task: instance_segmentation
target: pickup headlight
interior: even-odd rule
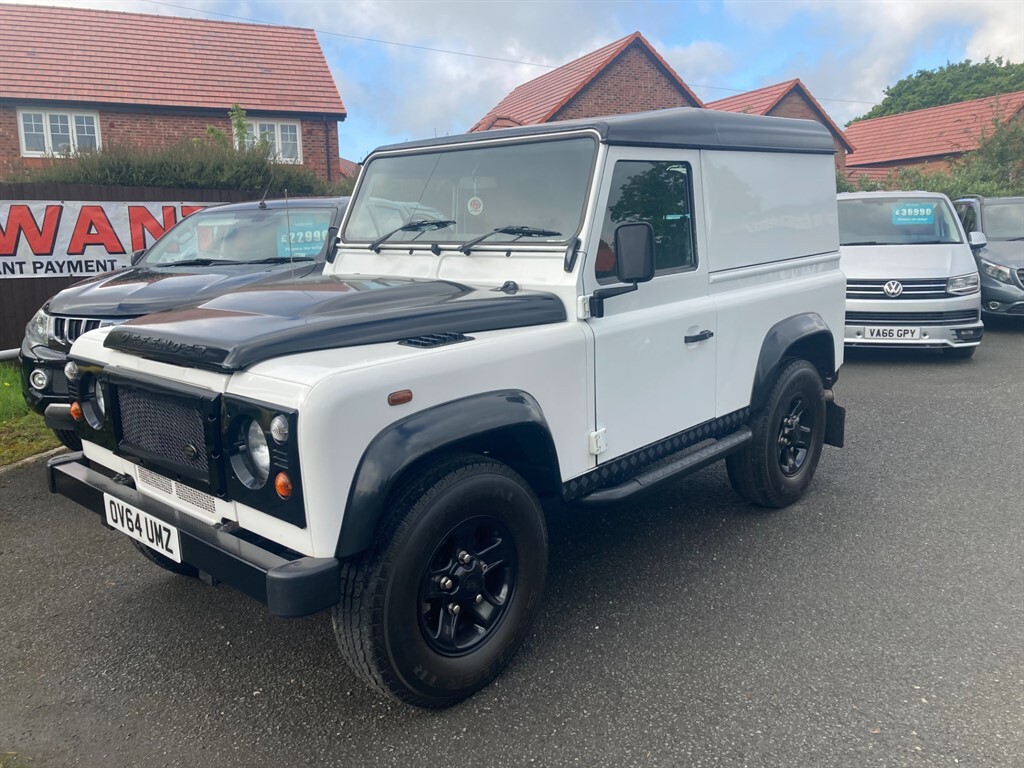
[[[948,279],[947,286],[947,292],[951,294],[962,295],[972,294],[979,290],[979,277],[977,273],[971,273],[971,274],[953,277]]]
[[[48,343],[48,337],[51,317],[41,308],[30,320],[26,326],[25,335],[26,340],[33,346],[46,346]]]
[[[80,407],[88,425],[97,431],[103,427],[106,416],[106,409],[104,385],[98,376],[90,374],[84,377],[78,387]]]
[[[1011,271],[1008,267],[994,263],[982,258],[980,262],[981,271],[1000,282],[1008,284],[1012,283]]]

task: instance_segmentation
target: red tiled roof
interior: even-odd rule
[[[675,82],[681,91],[697,106],[703,106],[702,102],[639,32],[634,33],[546,73],[514,89],[471,128],[470,132],[521,125],[533,125],[547,122],[564,106],[632,44],[641,45],[648,52]]]
[[[854,152],[854,147],[842,130],[829,116],[799,78],[791,80],[704,104],[707,108],[722,111],[760,115],[767,115],[791,92],[796,91],[806,98],[813,110],[821,116],[834,135],[846,146],[848,152]]]
[[[348,178],[357,176],[360,170],[360,164],[344,158],[340,157],[338,159],[338,170],[341,176]]]
[[[847,168],[883,163],[892,163],[912,159],[960,154],[978,147],[983,131],[991,132],[994,121],[1005,122],[1024,108],[1024,90],[1014,93],[978,99],[856,122],[846,128],[847,136],[857,145],[857,151],[847,159]]]
[[[310,113],[344,117],[346,112],[314,30],[289,27],[86,9],[0,4],[0,40],[0,99],[227,109],[236,102],[249,112]]]

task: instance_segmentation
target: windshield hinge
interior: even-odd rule
[[[588,440],[588,448],[591,455],[597,456],[606,451],[608,447],[605,428],[600,429],[589,433]]]

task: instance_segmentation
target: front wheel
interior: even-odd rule
[[[54,434],[62,444],[72,451],[82,451],[82,443],[80,439],[73,430],[66,430],[52,429]]]
[[[341,578],[342,600],[332,613],[335,632],[343,657],[356,674],[373,687],[401,701],[423,707],[446,707],[461,701],[489,683],[502,670],[521,643],[540,595],[546,573],[547,534],[541,505],[527,482],[509,467],[481,456],[456,456],[425,469],[396,495],[373,548],[355,561],[343,564]]]
[[[754,439],[746,448],[728,457],[726,461],[729,479],[736,492],[745,499],[759,506],[777,508],[788,506],[801,498],[809,487],[821,453],[825,429],[825,403],[821,379],[816,369],[808,361],[796,360],[785,366],[778,376],[766,406],[757,414],[751,424]]]
[[[977,347],[975,346],[970,346],[968,347],[944,347],[942,351],[945,356],[956,359],[968,359],[973,356]]]

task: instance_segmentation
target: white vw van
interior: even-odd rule
[[[971,248],[983,244],[984,234],[972,232],[968,238],[947,196],[938,193],[893,191],[838,194],[841,266],[847,277],[845,340],[847,346],[892,346],[938,348],[949,356],[971,358],[984,333],[980,315],[979,276]]]

